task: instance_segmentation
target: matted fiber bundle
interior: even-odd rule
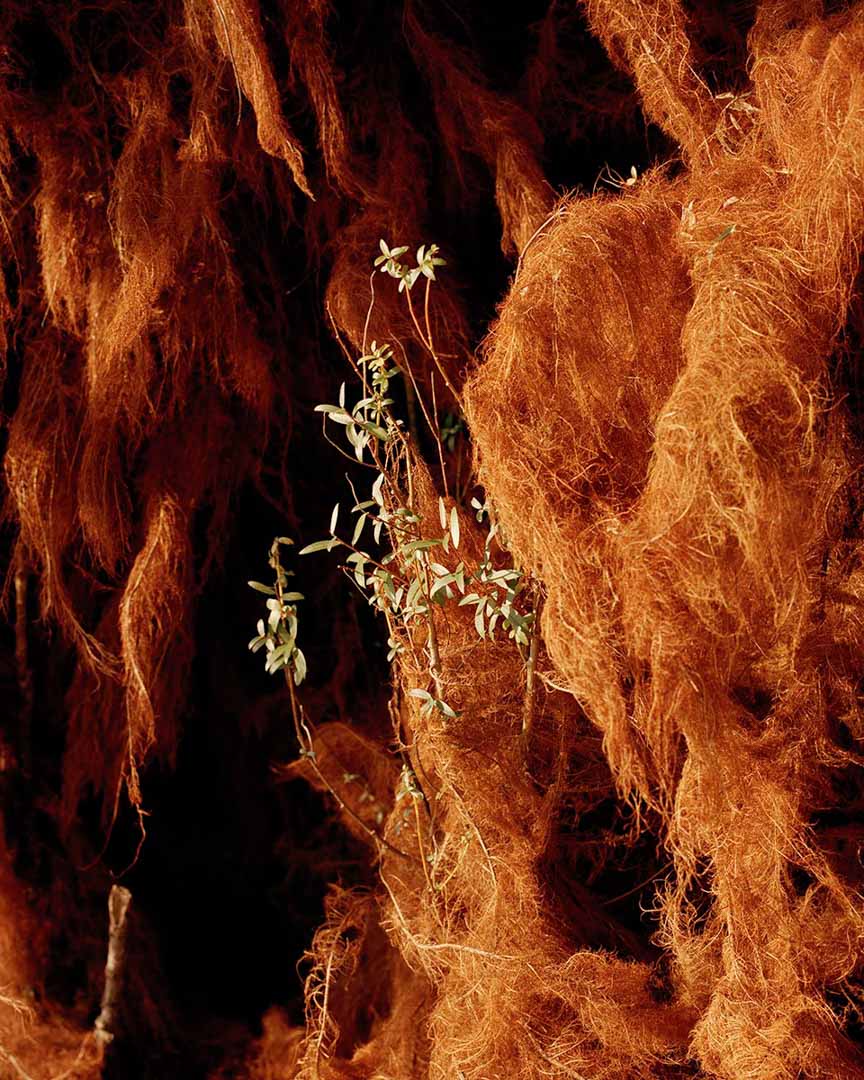
[[[649,178],[620,198],[566,204],[525,258],[468,394],[481,471],[518,553],[548,587],[543,636],[556,667],[600,730],[622,794],[660,810],[673,868],[659,895],[662,944],[670,954],[673,999],[698,1010],[687,1049],[708,1075],[727,1078],[860,1075],[861,1062],[841,1032],[847,1013],[835,1002],[856,999],[864,925],[856,881],[848,881],[814,826],[841,775],[854,778],[860,765],[843,730],[858,730],[855,690],[861,668],[848,652],[848,605],[856,605],[857,451],[847,436],[843,404],[832,397],[832,353],[847,316],[864,224],[864,10],[796,24],[800,11],[764,4],[751,34],[753,83],[742,125],[706,133],[698,83],[682,89],[685,48],[674,58],[651,51],[660,9],[593,5],[591,17],[632,62],[647,105],[681,139],[694,168],[675,182]],[[629,214],[639,223],[623,244],[615,228]],[[592,253],[574,259],[574,243]]]
[[[179,1073],[251,1080],[834,1080],[864,1076],[864,547],[861,520],[860,253],[864,236],[864,4],[762,1],[755,8],[678,0],[586,0],[581,14],[556,0],[537,7],[538,25],[501,19],[511,56],[498,56],[483,5],[464,9],[417,0],[370,14],[370,5],[315,0],[12,1],[0,12],[0,343],[4,357],[4,519],[10,527],[14,680],[23,718],[0,761],[23,825],[0,807],[0,1074],[39,1080],[123,1069],[93,1047],[106,930],[74,921],[76,902],[102,895],[125,863],[105,854],[117,832],[131,854],[146,903],[173,887],[165,804],[193,816],[196,918],[246,883],[246,857],[270,844],[289,852],[248,873],[268,914],[295,899],[308,907],[279,985],[246,986],[231,969],[240,1036],[187,1003],[204,991],[175,974],[151,985],[144,966],[128,981],[126,1012],[139,991]],[[432,605],[431,621],[390,628],[398,649],[387,685],[381,642],[314,560],[294,560],[309,678],[244,709],[253,675],[220,670],[225,655],[243,651],[246,614],[226,584],[271,522],[294,535],[320,528],[347,465],[320,438],[312,406],[340,392],[340,346],[353,357],[374,342],[392,344],[407,448],[382,498],[390,511],[409,497],[427,543],[454,510],[462,540],[434,553],[445,571],[489,560],[523,571],[523,603],[539,614],[533,648],[479,632],[471,606]],[[448,261],[427,294],[372,269],[380,245],[440,245]],[[208,950],[266,959],[261,936],[219,917]],[[153,811],[158,844],[149,864],[149,795],[179,762],[187,793],[161,805]],[[236,817],[256,807],[234,865],[239,883],[214,877]],[[264,761],[247,785],[267,790],[230,798],[246,760]],[[174,1028],[171,977],[194,987]],[[63,1008],[47,972],[67,948]],[[37,67],[31,37],[55,50],[52,70]],[[598,167],[570,159],[596,137]],[[26,831],[40,813],[42,863]],[[33,719],[46,746],[28,747]]]

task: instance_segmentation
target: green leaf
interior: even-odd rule
[[[368,516],[366,513],[361,513],[356,523],[351,543],[353,547],[356,545],[361,535]]]
[[[281,623],[275,628],[275,637],[280,645],[289,645],[293,648],[295,642],[296,620],[295,625],[291,627]]]
[[[276,595],[275,591],[272,587],[262,583],[254,581],[248,581],[247,584],[253,589],[265,595],[272,596]]]
[[[455,581],[455,574],[451,573],[443,577],[436,579],[430,589],[430,599],[443,605],[445,601],[452,596],[451,590],[447,587]]]
[[[484,620],[485,602],[482,602],[477,605],[475,612],[475,617],[474,621],[476,630],[481,639],[485,639],[486,633]]]
[[[455,506],[452,506],[450,514],[450,535],[452,539],[454,549],[458,549],[460,538],[460,530],[457,510]]]
[[[518,611],[511,607],[508,607],[508,609],[505,613],[508,624],[514,628],[524,629],[527,625],[526,621]]]
[[[432,695],[428,691],[421,689],[411,689],[409,692],[409,696],[425,701],[433,701]]]
[[[338,519],[340,506],[338,502],[334,507],[331,516],[329,528],[329,533],[334,534]]]
[[[359,587],[364,591],[367,587],[367,580],[364,571],[366,565],[365,560],[362,560],[357,563],[354,569],[354,577]]]
[[[420,584],[419,580],[415,578],[410,584],[406,598],[406,607],[411,608],[415,605],[420,593]]]
[[[287,661],[286,650],[286,646],[280,646],[268,653],[265,662],[265,671],[272,674],[279,670]]]
[[[289,592],[284,594],[283,595],[283,599],[287,602],[294,602],[299,601],[305,599],[304,594],[297,592]]]
[[[331,551],[335,547],[341,544],[340,540],[334,538],[329,540],[318,541],[308,545],[299,551],[298,555],[303,555],[321,551]]]
[[[371,434],[383,442],[388,441],[389,437],[387,430],[380,426],[371,422],[363,421],[357,421],[359,427]]]
[[[441,545],[442,541],[438,539],[420,539],[418,540],[410,541],[400,546],[400,553],[407,555],[413,554],[418,551],[428,550]]]
[[[294,679],[295,685],[299,685],[304,679],[307,673],[307,665],[305,657],[303,653],[300,649],[295,649],[293,656]]]

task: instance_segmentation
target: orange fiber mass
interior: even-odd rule
[[[864,1076],[864,304],[864,4],[859,0],[533,0],[510,14],[478,2],[335,0],[10,0],[0,8],[0,304],[3,614],[0,648],[0,1080],[172,1080],[852,1080]],[[344,479],[364,493],[374,478],[322,433],[315,405],[336,400],[382,342],[392,346],[399,416],[367,515],[408,507],[414,547],[366,560],[384,574],[421,573],[420,619],[398,621],[399,595],[377,617],[352,587],[366,563],[343,574],[284,545],[297,588],[307,680],[271,680],[244,648],[266,603],[250,591],[275,535],[308,544],[344,522]],[[500,577],[515,566],[535,618],[523,648],[483,621],[482,608],[446,599],[468,564]],[[372,265],[392,247],[437,244],[447,263],[407,290]],[[129,888],[128,918],[108,915],[115,885]]]

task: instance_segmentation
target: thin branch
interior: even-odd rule
[[[432,342],[427,340],[419,324],[411,297],[411,291],[407,288],[405,291],[408,301],[408,306],[412,321],[419,336],[421,343],[425,346],[428,351],[452,395],[457,404],[461,407],[461,398],[459,393],[453,385],[439,358]]]
[[[444,459],[444,449],[440,433],[441,428],[438,411],[435,384],[435,374],[431,371],[431,383],[433,415],[436,427],[435,441],[438,455],[445,498],[449,498],[448,484]]]
[[[392,853],[406,860],[415,861],[409,854],[398,849],[364,822],[360,816],[344,801],[318,766],[315,755],[313,738],[305,719],[302,708],[299,702],[291,673],[285,670],[284,675],[289,691],[292,715],[297,739],[305,758],[310,764],[314,772],[326,789],[334,798],[342,811],[348,815],[360,828],[376,842]]]
[[[534,717],[536,681],[536,668],[539,640],[539,625],[540,601],[536,584],[533,586],[534,602],[534,618],[531,625],[531,637],[526,668],[526,677],[522,724],[522,738],[526,756]]]

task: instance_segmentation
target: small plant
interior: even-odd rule
[[[267,618],[259,620],[257,626],[258,634],[248,645],[253,654],[262,648],[266,649],[265,670],[271,674],[285,669],[292,675],[295,687],[305,679],[307,669],[305,657],[297,645],[298,614],[296,604],[304,598],[302,593],[287,591],[288,577],[293,576],[293,572],[285,570],[281,564],[280,549],[282,545],[289,545],[294,542],[288,537],[277,537],[270,548],[269,565],[276,572],[273,586],[254,581],[247,582],[250,587],[267,596]]]
[[[417,281],[421,274],[431,281],[435,280],[435,267],[446,265],[445,260],[439,256],[438,245],[422,246],[416,252],[416,266],[410,268],[397,261],[402,256],[409,250],[406,245],[390,249],[383,239],[378,242],[382,253],[374,260],[374,266],[399,281],[399,291],[410,290]]]
[[[474,607],[473,623],[480,641],[492,640],[500,630],[518,647],[526,663],[526,714],[530,719],[536,653],[534,591],[516,565],[500,565],[506,549],[491,505],[472,498],[470,509],[438,499],[438,517],[430,522],[416,508],[412,485],[412,463],[420,453],[402,419],[395,412],[394,382],[404,375],[390,344],[373,341],[358,359],[349,358],[357,377],[359,396],[352,403],[344,381],[335,404],[318,404],[325,436],[338,450],[375,473],[367,498],[358,498],[354,486],[346,524],[340,502],[332,508],[327,536],[305,546],[298,555],[339,551],[343,572],[387,623],[388,662],[394,663],[409,649],[415,671],[427,672],[426,683],[409,689],[409,695],[420,702],[421,715],[439,714],[445,721],[458,719],[460,714],[446,699],[447,674],[442,669],[434,613],[450,607]],[[305,660],[297,645],[297,605],[303,594],[286,591],[289,575],[280,562],[280,546],[291,542],[282,536],[270,549],[270,564],[276,575],[274,587],[251,581],[249,585],[268,596],[266,621],[261,619],[250,649],[267,648],[267,671],[286,671],[301,751],[316,766],[311,735],[293,691],[307,673]],[[399,291],[405,294],[415,329],[458,405],[458,397],[435,350],[429,315],[429,289],[438,267],[445,265],[435,244],[418,248],[414,267],[402,262],[407,246],[390,247],[382,239],[374,267],[399,281]],[[442,425],[429,423],[437,442],[445,491],[444,445],[451,450],[464,427],[461,415],[451,409]],[[487,529],[481,558],[472,560],[461,555],[462,521],[471,513]],[[416,317],[410,294],[420,279],[425,279],[424,330]],[[347,451],[331,436],[332,424],[343,431]],[[430,413],[420,398],[427,420]]]

